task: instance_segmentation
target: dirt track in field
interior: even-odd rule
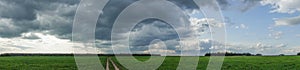
[[[116,64],[112,61],[110,57],[108,57],[106,61],[106,70],[111,70],[109,66],[111,62],[112,66],[113,64],[114,70],[119,70],[119,69]]]

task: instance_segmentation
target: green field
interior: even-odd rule
[[[222,69],[225,70],[277,70],[300,70],[300,56],[230,56],[225,58]],[[27,70],[72,70],[77,69],[74,57],[70,56],[17,56],[13,57],[0,57],[0,70],[20,70],[18,69]],[[178,63],[180,59],[180,57],[166,57],[164,63],[157,69],[162,70],[172,70],[177,68]],[[209,60],[209,57],[200,57],[199,62],[197,69],[201,70],[205,70]],[[136,58],[142,61],[144,61],[148,60],[148,56],[136,56]],[[117,66],[122,70],[126,69],[126,68],[119,64],[115,58],[112,58],[113,61],[116,62]],[[100,58],[104,68],[105,67],[106,57],[100,57]],[[193,58],[195,57],[191,57],[189,58]]]
[[[77,69],[74,57],[72,56],[14,56],[16,57],[12,56],[14,57],[0,57],[0,70],[21,70],[19,69],[26,70],[75,70]],[[103,64],[104,66],[106,61],[106,57],[101,57],[99,58]]]

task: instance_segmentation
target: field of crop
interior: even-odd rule
[[[227,56],[224,60],[222,68],[222,70],[260,70],[300,70],[300,56]],[[158,69],[159,70],[164,70],[169,69],[173,70],[176,69],[177,66],[180,59],[180,57],[166,57],[165,61],[164,62]],[[200,70],[205,70],[207,66],[209,59],[209,57],[200,57],[197,69]],[[145,61],[149,58],[137,56],[138,57],[135,57],[141,61]],[[191,57],[189,58],[193,58],[195,57]],[[122,68],[120,69],[125,69],[123,68]],[[115,60],[116,62],[116,59]]]
[[[0,57],[0,70],[21,70],[19,69],[26,70],[73,70],[77,69],[74,57],[72,56],[14,56],[10,57]],[[106,57],[100,57],[102,63],[105,63]]]
[[[230,56],[225,58],[222,69],[225,70],[243,70],[247,69],[248,70],[300,70],[300,56]],[[0,57],[0,70],[20,70],[18,69],[27,70],[72,70],[77,69],[75,61],[74,62],[74,57],[70,56],[17,56],[13,57]],[[164,63],[157,69],[162,70],[167,70],[165,69],[171,70],[176,69],[179,61],[181,57],[166,57]],[[197,69],[201,70],[205,70],[209,60],[209,57],[200,57],[199,62]],[[149,57],[147,56],[136,56],[137,59],[141,61],[145,61],[149,59]],[[112,57],[112,60],[116,63],[118,67],[122,70],[127,69],[121,65],[117,62],[116,58]],[[107,66],[106,65],[105,63],[107,57],[100,57],[103,67]],[[195,57],[191,57],[189,58],[193,58]]]

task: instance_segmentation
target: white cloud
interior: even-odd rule
[[[223,27],[224,22],[223,24],[222,21],[214,19],[215,18],[193,18],[193,17],[188,20],[190,21],[192,26],[198,26],[202,27],[207,27],[207,25],[205,26],[205,24],[209,24],[211,27]]]
[[[280,52],[284,53],[295,54],[297,54],[297,52],[300,52],[300,49],[299,51],[300,48],[295,49],[291,49],[283,50]]]
[[[284,33],[281,31],[270,31],[273,32],[269,34],[269,37],[276,39],[280,39],[281,37]]]
[[[259,44],[258,42],[255,46],[254,44],[251,48],[248,48],[253,50],[253,52],[265,54],[280,54],[280,51],[288,46],[287,44],[282,44],[284,43],[279,44],[275,45],[277,44],[273,45],[275,44],[268,44],[259,42]]]
[[[300,34],[295,35],[298,37],[300,37]]]
[[[298,12],[300,11],[300,1],[298,0],[265,0],[261,1],[261,4],[264,5],[271,5],[274,10],[270,11],[272,12],[283,13],[291,13],[289,14],[293,13]]]
[[[21,36],[22,38],[27,39],[41,39],[36,35],[39,33],[29,32],[27,33],[22,33]]]
[[[244,24],[242,24],[234,26],[235,29],[248,29],[249,27]]]
[[[204,31],[208,29],[207,23],[206,23],[205,19],[191,18],[188,20],[191,22],[190,27],[191,31],[195,33],[196,34],[200,35],[204,33]]]
[[[73,53],[74,51],[74,49],[79,48],[82,50],[77,52],[90,52],[90,48],[91,50],[92,48],[82,46],[84,45],[80,43],[74,43],[67,39],[60,39],[52,35],[40,33],[24,33],[23,36],[28,36],[33,35],[39,37],[39,39],[26,39],[22,37],[10,38],[0,38],[0,45],[1,51],[0,53]],[[98,52],[101,53],[101,51]],[[73,47],[76,46],[78,47]]]
[[[202,49],[200,47],[204,48],[203,47],[205,46],[199,46],[199,41],[197,40],[194,39],[196,38],[187,38],[185,39],[184,39],[181,41],[180,42],[183,47],[179,47],[179,45],[176,47],[178,51],[179,50],[182,49],[184,51],[191,51],[195,50],[199,51]]]
[[[167,49],[166,45],[161,41],[157,42],[159,43],[156,43],[149,45],[149,50],[142,51],[144,52],[142,53],[147,53],[150,54],[148,53],[153,54],[167,55],[172,54],[176,54],[176,51],[175,50],[171,50]]]
[[[300,24],[300,16],[296,16],[296,17],[282,18],[278,19],[274,19],[275,21],[275,26],[281,26],[292,25],[296,25]]]
[[[296,46],[298,47],[294,47],[286,49],[281,50],[281,53],[292,54],[296,54],[300,52],[300,46]]]
[[[271,5],[273,10],[269,12],[274,13],[283,13],[294,14],[292,13],[300,12],[300,0],[265,0],[261,1],[261,4],[264,5]],[[300,16],[295,16],[297,17],[280,18],[278,18],[274,19],[276,27],[277,26],[293,25],[295,25],[300,24]]]
[[[248,29],[248,28],[245,24],[241,24],[240,27],[244,29]]]
[[[287,47],[287,44],[278,44],[280,45],[275,45],[275,48],[282,48]]]

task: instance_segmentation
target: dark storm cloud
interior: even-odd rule
[[[2,21],[0,25],[0,30],[1,28],[0,33],[0,37],[5,37],[9,38],[13,37],[17,37],[21,36],[21,33],[27,32],[31,30],[34,30],[38,28],[38,24],[37,26],[34,22],[33,24],[32,21],[23,20],[19,21],[11,19],[2,19]]]
[[[127,6],[136,1],[137,0],[110,0],[104,8],[103,10],[103,14],[101,14],[98,20],[97,25],[96,31],[96,35],[95,35],[97,39],[106,40],[110,40],[111,36],[111,32],[112,26],[115,20],[119,14],[119,13],[123,12],[121,11],[127,7]]]
[[[134,27],[132,32],[131,33],[129,39],[130,37],[130,42],[131,50],[139,51],[144,50],[148,50],[148,48],[147,46],[152,43],[152,41],[156,40],[157,39],[165,42],[169,40],[174,40],[179,39],[178,35],[174,28],[172,28],[172,26],[165,22],[157,19],[148,19],[144,21],[141,22],[143,23],[136,24],[138,25]],[[168,47],[167,49],[171,50],[175,50],[174,45],[171,43],[166,43],[164,44]]]
[[[56,9],[56,6],[58,6],[53,4],[67,4],[71,5],[79,3],[79,1],[77,0],[1,0],[1,8],[0,6],[1,11],[0,14],[2,18],[11,18],[15,20],[35,20],[36,18],[37,12],[35,11],[47,10],[51,10]]]
[[[6,21],[2,21],[9,24],[0,24],[0,37],[5,37],[9,38],[14,37],[20,37],[22,33],[33,32],[40,32],[47,33],[52,35],[56,35],[58,38],[71,39],[72,27],[73,19],[75,15],[75,11],[80,0],[0,0],[0,18],[8,20]],[[131,39],[131,46],[134,46],[133,50],[144,50],[148,48],[143,46],[149,45],[151,41],[155,39],[159,39],[166,42],[167,48],[174,50],[176,45],[178,45],[178,36],[174,29],[170,25],[157,23],[154,22],[155,20],[149,21],[142,22],[141,27],[137,26],[136,30],[140,34]],[[96,28],[96,39],[100,40],[111,41],[111,32],[113,24],[119,14],[128,6],[138,0],[110,0],[106,6],[104,7],[103,12],[99,17]],[[191,9],[200,9],[192,0],[168,0],[179,6],[182,10]],[[227,0],[218,0],[219,4],[221,5],[222,9],[230,5]],[[99,48],[103,47],[104,44],[106,48],[107,47],[112,45],[109,41],[108,43],[101,43]],[[160,33],[152,32],[154,31],[150,27],[163,31]],[[184,37],[188,37],[191,32],[182,33]],[[151,29],[143,29],[143,26],[147,26]],[[202,3],[205,5],[210,5],[208,2],[208,4]],[[36,37],[27,37],[29,39]],[[208,44],[205,46],[209,46]]]
[[[96,30],[96,37],[97,39],[110,40],[111,37],[110,37],[112,26],[115,20],[119,14],[120,13],[128,6],[133,3],[137,1],[138,0],[112,0],[108,2],[108,3],[103,10],[103,14],[101,15],[100,15],[99,19]],[[198,8],[195,3],[191,0],[184,1],[180,0],[168,0],[174,3],[183,9],[194,9]]]
[[[0,3],[0,17],[3,18],[10,19],[12,20],[11,25],[15,26],[13,27],[15,28],[3,28],[4,30],[0,31],[0,37],[16,37],[20,36],[20,34],[32,31],[47,31],[51,34],[56,35],[61,38],[66,38],[70,39],[72,27],[72,22],[68,22],[68,21],[72,21],[75,14],[75,12],[77,5],[80,1],[78,0],[1,0]],[[97,39],[106,40],[110,40],[110,36],[112,25],[114,21],[121,11],[127,7],[129,5],[138,0],[110,0],[108,4],[106,6],[103,11],[104,12],[100,17],[97,25],[96,32],[96,37]],[[168,0],[174,3],[183,9],[196,9],[198,8],[195,3],[191,0],[184,1],[180,0]],[[224,1],[217,1],[223,4],[228,4]],[[40,19],[40,17],[38,21],[38,16],[40,16],[45,19]],[[76,6],[74,7],[71,6]]]
[[[72,27],[72,23],[79,0],[0,0],[0,17],[3,19],[7,19],[9,20],[4,22],[8,24],[0,24],[0,37],[5,37],[9,38],[14,37],[20,37],[22,33],[35,32],[41,32],[50,34],[55,35],[59,38],[71,39]],[[96,39],[101,40],[105,40],[110,41],[111,35],[112,26],[115,20],[119,14],[123,10],[128,6],[138,0],[110,0],[103,10],[103,14],[100,15],[97,25],[96,32]],[[131,45],[136,47],[132,49],[143,50],[148,47],[138,47],[141,46],[145,46],[149,45],[152,40],[156,39],[160,39],[166,41],[168,48],[174,50],[176,45],[178,45],[178,41],[172,41],[178,39],[177,33],[169,25],[163,24],[154,24],[154,26],[149,26],[165,31],[157,34],[149,29],[147,31],[139,33],[141,37],[133,37]],[[169,0],[174,3],[184,10],[185,9],[196,9],[198,8],[195,3],[192,2],[192,0],[185,1],[179,0]],[[111,43],[101,43],[96,47],[102,48],[111,46]],[[39,38],[33,35],[29,36],[23,37],[25,39],[37,39]],[[147,26],[151,25],[152,21],[148,21],[151,23],[145,24],[140,25],[142,26]]]
[[[0,25],[0,27],[8,27],[8,25],[9,24],[10,28],[0,28],[5,30],[0,30],[0,37],[9,37],[7,38],[21,36],[22,33],[24,33],[32,31],[42,31],[49,30],[51,33],[59,35],[64,35],[70,33],[71,33],[71,28],[72,22],[63,22],[60,20],[72,20],[73,17],[75,13],[76,8],[72,8],[75,10],[70,10],[69,12],[67,8],[71,6],[78,4],[80,2],[77,0],[1,0],[0,3],[0,18],[5,19],[9,19],[10,21],[3,22],[0,24],[7,23],[8,23],[7,25]],[[66,8],[66,10],[64,9],[60,9],[62,8]]]
[[[151,42],[156,39],[163,40],[168,50],[176,50],[176,46],[180,44],[179,43],[178,36],[176,32],[171,26],[166,23],[162,22],[155,22],[158,20],[149,20],[147,21],[143,21],[135,27],[132,31],[132,33],[136,33],[138,34],[130,35],[130,46],[132,51],[143,51],[148,50],[148,47]],[[103,11],[103,14],[100,15],[97,26],[96,31],[96,38],[102,40],[110,40],[111,36],[111,32],[113,24],[119,14],[123,10],[132,3],[136,1],[136,0],[112,0],[108,2],[108,5],[106,5]],[[198,6],[191,0],[184,1],[180,0],[168,0],[179,6],[182,10],[191,9],[198,9]],[[192,31],[187,31],[186,33],[182,33],[183,37],[188,37],[190,36]],[[102,44],[103,47],[105,45],[107,46],[111,45],[110,43],[108,44]],[[156,29],[162,32],[158,32],[154,30]],[[172,13],[171,11],[168,13]],[[102,46],[101,45],[97,45],[100,46]]]
[[[81,1],[77,0],[1,0],[0,3],[0,17],[3,18],[11,19],[12,21],[12,25],[16,27],[14,28],[4,28],[8,30],[2,31],[0,32],[0,36],[3,37],[15,37],[20,36],[21,32],[22,33],[33,31],[39,31],[48,30],[52,31],[49,33],[60,36],[62,38],[70,38],[70,35],[72,27],[72,22],[64,22],[56,20],[47,20],[50,19],[56,15],[65,19],[63,20],[73,20],[74,14],[75,16],[75,11],[76,7],[70,9],[67,7],[72,6],[77,6],[77,4]],[[121,11],[127,7],[129,5],[138,0],[110,0],[108,4],[106,6],[103,11],[104,13],[100,16],[96,31],[96,39],[110,40],[110,36],[112,25],[114,21]],[[179,0],[169,0],[183,9],[198,9],[198,6],[192,1],[194,0],[185,0],[187,1]],[[49,18],[43,20],[45,20],[49,21],[49,24],[44,24],[41,22],[37,22],[37,16],[40,14],[48,14]],[[256,3],[261,0],[244,0],[243,2],[247,5],[244,9],[243,7],[242,10],[246,10],[250,8],[251,6],[256,4]],[[217,0],[217,1],[223,9],[224,9],[230,5],[229,0]],[[61,8],[61,7],[66,7],[62,9]]]

